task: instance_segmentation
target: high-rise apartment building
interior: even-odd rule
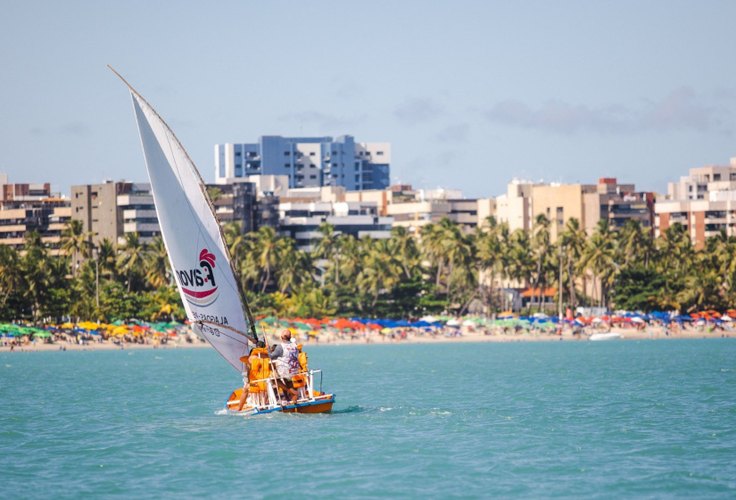
[[[620,229],[630,220],[638,222],[643,229],[653,235],[654,223],[654,214],[655,194],[651,192],[636,192],[634,184],[619,184],[616,178],[600,178],[593,191],[589,191],[583,194],[585,226],[586,231],[590,234],[595,228],[599,220],[607,220],[610,228],[615,229]]]
[[[736,236],[736,156],[728,166],[707,166],[689,169],[689,176],[682,176],[679,181],[668,184],[668,193],[666,199],[657,201],[655,207],[655,234],[658,236],[675,223],[681,224],[688,232],[696,247],[702,248],[707,238],[718,235],[722,230],[728,236]]]
[[[125,233],[138,233],[142,242],[150,242],[156,236],[161,234],[155,210],[155,206],[149,183],[117,182],[109,181],[101,184],[72,186],[71,201],[72,218],[83,222],[83,231],[92,233],[92,240],[96,245],[105,238],[114,243],[122,242]]]
[[[49,248],[52,255],[60,253],[59,247],[62,233],[70,220],[71,212],[69,200],[57,194],[52,194],[49,183],[28,184],[24,183],[9,183],[7,174],[0,174],[0,245],[5,245],[20,249],[24,244],[26,236],[32,231],[39,233],[42,242]]]
[[[335,137],[315,137],[307,138],[272,136],[262,136],[258,143],[242,144],[219,144],[215,146],[215,176],[217,184],[225,184],[237,179],[258,175],[288,176],[290,188],[329,186],[342,186],[349,190],[384,189],[389,185],[391,150],[389,143],[357,143],[351,135]]]
[[[206,186],[218,220],[222,224],[239,222],[242,233],[254,231],[259,225],[259,213],[256,192],[256,184],[249,182],[239,182],[228,184],[210,184]]]
[[[629,220],[635,220],[644,228],[652,231],[654,216],[654,193],[636,192],[634,184],[619,184],[616,178],[600,178],[597,184],[549,184],[526,182],[515,180],[508,184],[507,193],[496,198],[496,217],[499,222],[506,222],[511,230],[521,229],[525,231],[532,231],[537,216],[542,215],[550,221],[550,234],[553,242],[563,230],[567,221],[574,218],[578,220],[581,227],[591,234],[600,220],[606,220],[612,229],[619,229]]]

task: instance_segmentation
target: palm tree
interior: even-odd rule
[[[695,252],[688,232],[680,223],[676,223],[666,229],[662,235],[656,242],[655,248],[657,256],[655,270],[665,277],[665,286],[662,290],[660,300],[662,307],[673,307],[681,311],[682,303],[677,297],[681,297],[682,290],[688,286],[686,282],[688,276],[695,272]]]
[[[497,273],[501,271],[503,255],[502,240],[502,235],[505,227],[506,234],[508,231],[508,226],[504,223],[499,225],[494,217],[488,217],[486,225],[478,229],[475,239],[477,251],[477,260],[479,271],[479,275],[485,273],[489,276],[488,283],[488,292],[484,298],[483,303],[489,306],[492,306],[494,287]],[[479,286],[483,282],[479,276]],[[481,286],[482,290],[485,291],[487,287]]]
[[[538,214],[535,220],[531,242],[531,251],[535,264],[533,288],[537,289],[538,293],[538,304],[540,308],[542,304],[543,290],[546,286],[547,276],[550,271],[550,252],[551,248],[550,233],[550,221],[542,214]]]
[[[580,226],[578,219],[572,218],[566,222],[565,228],[560,237],[560,244],[562,248],[563,269],[566,269],[566,274],[568,286],[569,303],[572,308],[577,307],[576,284],[578,273],[582,273],[583,283],[585,283],[585,272],[581,264],[586,245],[587,236],[584,230]]]
[[[616,273],[615,260],[615,235],[610,231],[607,220],[601,219],[597,225],[594,233],[588,240],[586,248],[582,258],[581,265],[591,273],[595,284],[596,278],[600,289],[599,305],[604,306],[606,297],[606,290],[612,283]]]
[[[396,256],[402,268],[405,279],[411,278],[416,267],[419,263],[419,251],[417,247],[416,240],[412,234],[408,232],[405,227],[397,226],[391,228],[391,236],[389,242],[389,251]]]
[[[26,234],[24,248],[25,253],[20,261],[21,271],[25,278],[25,287],[24,294],[27,301],[31,306],[31,315],[34,321],[38,321],[48,290],[48,272],[49,264],[48,253],[39,233],[32,231]]]
[[[115,246],[109,239],[105,238],[98,244],[97,253],[101,274],[109,279],[113,279],[117,273],[116,263],[117,253]]]
[[[274,271],[278,263],[278,243],[280,238],[274,229],[268,226],[264,226],[254,233],[248,235],[252,241],[253,262],[257,267],[258,283],[261,293],[264,293],[271,282]]]
[[[137,283],[145,262],[146,249],[145,245],[141,242],[139,235],[136,231],[131,233],[125,233],[124,240],[120,255],[118,257],[118,266],[125,277],[126,275],[127,287],[127,291],[131,292],[133,288],[134,282]]]
[[[529,286],[534,267],[534,261],[532,256],[530,239],[528,233],[520,229],[516,229],[510,236],[505,249],[505,273],[508,278],[515,281],[525,287]]]
[[[716,258],[715,265],[718,273],[722,278],[722,287],[726,302],[732,305],[736,303],[736,238],[732,236],[726,238],[724,233],[719,238],[710,238],[715,241],[715,247],[712,251]]]
[[[718,260],[715,256],[708,252],[702,251],[697,253],[690,271],[684,278],[684,285],[674,297],[680,309],[684,308],[689,312],[706,309],[715,309],[720,308],[724,305],[721,301],[720,290],[720,277],[717,269],[709,260]]]
[[[443,251],[444,247],[443,240],[445,233],[441,227],[437,224],[430,223],[422,227],[420,231],[421,239],[421,249],[424,259],[428,262],[430,269],[434,268],[435,280],[435,285],[438,289],[444,272],[445,258]]]
[[[339,243],[334,226],[326,222],[322,222],[317,230],[321,236],[317,242],[313,251],[313,257],[316,259],[323,259],[326,261],[325,270],[325,274],[332,274],[334,279],[334,285],[338,287],[340,283],[339,260],[340,254]]]
[[[148,246],[145,256],[145,261],[146,279],[148,283],[152,288],[157,289],[169,284],[171,279],[170,267],[168,255],[164,242],[161,236],[156,236]]]
[[[643,264],[644,268],[648,268],[654,250],[651,235],[646,233],[638,221],[632,220],[628,220],[621,229],[619,237],[620,244],[617,250],[617,262],[623,266],[631,264],[635,260]]]
[[[363,264],[363,256],[365,252],[365,242],[349,235],[342,234],[338,236],[337,246],[339,249],[339,255],[338,262],[341,283],[353,283],[361,269]]]
[[[2,312],[10,297],[18,293],[22,288],[23,276],[21,272],[20,257],[18,253],[14,248],[0,244],[0,312]]]
[[[312,280],[310,269],[311,269],[311,262],[308,254],[296,248],[294,240],[289,238],[285,238],[280,240],[277,250],[278,254],[278,286],[281,293],[292,292],[305,283],[310,283]]]
[[[64,253],[72,258],[72,275],[75,276],[81,260],[89,258],[91,254],[91,232],[85,232],[83,224],[81,220],[72,219],[62,233],[61,242],[61,248]]]
[[[245,249],[245,237],[242,231],[241,222],[233,221],[223,225],[223,235],[225,239],[229,253],[233,263],[233,268],[238,269],[243,258],[243,253]]]
[[[469,277],[462,270],[456,271],[456,266],[464,266],[473,251],[470,239],[464,236],[458,224],[445,217],[435,224],[429,224],[421,228],[421,246],[423,255],[430,267],[435,269],[435,285],[438,289],[444,283],[444,293],[450,295],[454,280],[457,285],[459,277],[461,282]]]
[[[357,283],[359,288],[372,297],[371,306],[375,306],[381,293],[392,289],[400,279],[401,272],[401,265],[391,253],[389,250],[389,244],[388,240],[369,240],[371,243],[365,255],[363,268],[358,276]]]

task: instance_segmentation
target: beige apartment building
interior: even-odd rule
[[[518,229],[529,231],[532,225],[532,190],[534,186],[544,185],[542,184],[513,179],[507,186],[507,191],[496,198],[496,217],[498,222],[505,222],[512,232]]]
[[[550,185],[541,185],[533,186],[531,192],[531,199],[532,217],[530,222],[532,230],[537,216],[544,215],[550,222],[550,231],[551,241],[555,241],[564,230],[567,220],[574,218],[578,219],[581,223],[586,222],[584,196],[593,190],[594,186],[578,184],[554,184]]]
[[[668,183],[668,191],[666,199],[657,201],[655,208],[655,233],[658,237],[673,224],[679,223],[687,230],[696,248],[702,248],[709,237],[716,236],[723,231],[728,236],[736,236],[736,158],[732,158],[729,166],[719,166],[713,165],[689,169],[689,175],[681,177],[678,182]]]
[[[590,235],[600,220],[608,220],[610,227],[614,229],[622,227],[628,220],[637,220],[644,228],[652,228],[653,222],[654,194],[645,192],[636,192],[634,184],[619,184],[615,178],[600,178],[597,184],[545,184],[513,180],[507,187],[507,192],[496,199],[495,215],[498,221],[507,223],[511,232],[517,229],[532,231],[536,216],[543,215],[550,221],[550,234],[553,242],[562,233],[568,220],[575,218]]]

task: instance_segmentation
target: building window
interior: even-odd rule
[[[384,153],[382,151],[378,151],[376,154],[379,156],[382,156]]]
[[[290,156],[290,152],[289,151],[285,151],[284,154],[284,156]]]

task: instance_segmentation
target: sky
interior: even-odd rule
[[[472,1],[192,1],[128,0],[124,2],[0,0],[0,171],[8,174],[11,182],[51,182],[53,190],[68,194],[70,185],[116,180],[147,181],[145,167],[128,91],[105,66],[111,64],[152,104],[177,135],[207,181],[214,181],[214,144],[229,142],[256,142],[261,135],[316,136],[350,134],[361,142],[391,142],[392,149],[391,180],[424,188],[455,188],[469,197],[498,196],[513,178],[550,182],[595,183],[599,177],[613,177],[647,191],[666,192],[666,185],[696,166],[728,163],[736,154],[736,69],[734,65],[736,1]]]

